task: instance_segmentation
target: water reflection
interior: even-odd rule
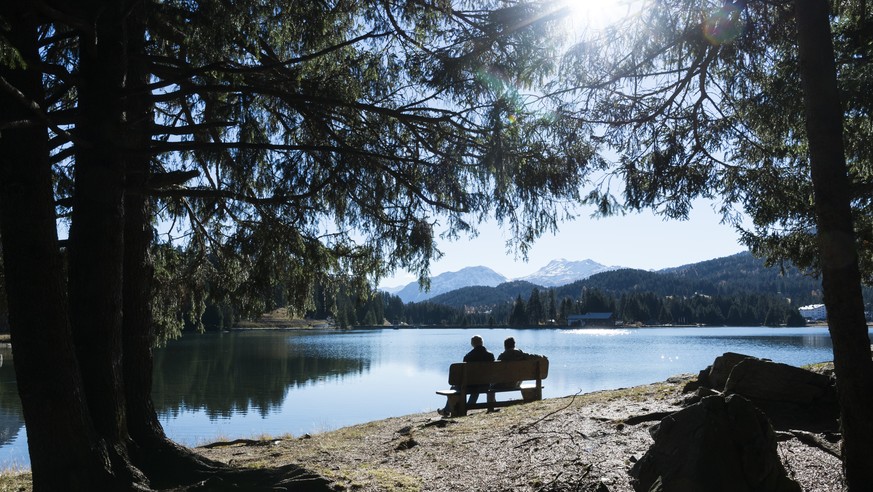
[[[5,446],[17,438],[19,433],[24,429],[24,423],[20,409],[20,405],[16,408],[6,408],[5,401],[0,404],[0,446]]]
[[[7,346],[0,348],[0,449],[9,449],[9,461],[16,463],[27,462],[27,452],[26,445],[20,437],[24,435],[24,423],[20,401],[17,390],[11,349]],[[0,463],[0,468],[10,466],[5,463]]]
[[[801,343],[803,347],[813,347],[831,349],[832,347],[832,343],[829,337],[811,336],[807,335],[800,337],[802,341]]]
[[[563,330],[564,333],[575,335],[604,336],[625,336],[631,333],[629,330],[625,329],[589,328],[580,328],[582,329]]]
[[[210,419],[228,418],[235,413],[257,412],[263,418],[282,407],[289,387],[300,387],[314,382],[366,372],[370,366],[369,360],[359,357],[331,356],[329,352],[313,353],[307,343],[295,343],[306,338],[287,336],[287,344],[273,333],[253,333],[243,338],[232,334],[194,336],[175,341],[155,352],[155,362],[153,395],[158,413],[177,416],[181,410],[202,409]]]

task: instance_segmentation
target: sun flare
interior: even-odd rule
[[[561,5],[567,12],[568,31],[578,33],[601,30],[613,24],[634,14],[640,8],[641,0],[565,0]]]

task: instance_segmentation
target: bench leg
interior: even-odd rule
[[[496,397],[495,393],[491,392],[487,392],[487,408],[488,412],[494,412],[495,410]]]
[[[467,410],[466,401],[463,394],[462,394],[457,398],[457,402],[453,408],[452,412],[452,416],[467,416]]]
[[[542,400],[542,388],[528,388],[526,389],[521,389],[522,398],[524,402],[529,402]]]
[[[452,395],[447,395],[447,407],[449,410],[450,415],[454,417],[458,416],[462,416],[466,415],[466,407],[464,398],[464,394],[456,394]]]

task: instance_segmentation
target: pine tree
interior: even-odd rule
[[[528,323],[534,325],[540,324],[544,318],[544,308],[540,296],[538,288],[533,288],[529,297],[526,307]]]
[[[340,286],[361,294],[390,269],[405,267],[425,277],[436,250],[435,217],[454,234],[470,231],[469,217],[493,216],[509,226],[521,249],[558,223],[565,201],[576,199],[587,170],[582,154],[588,143],[540,116],[541,107],[528,106],[520,91],[548,71],[549,47],[541,41],[550,21],[534,5],[498,10],[499,2],[478,4],[474,13],[442,5],[363,2],[345,4],[215,1],[75,1],[51,5],[16,0],[0,3],[0,76],[13,87],[2,89],[0,223],[13,346],[29,438],[34,490],[143,490],[150,482],[186,485],[226,471],[228,467],[205,460],[166,439],[150,401],[152,343],[177,334],[184,321],[174,313],[151,312],[152,307],[186,304],[198,324],[207,301],[232,303],[234,313],[250,317],[270,307],[275,285],[285,286],[284,300],[298,313],[311,308],[317,284],[337,296]],[[59,256],[55,205],[71,219],[67,269]],[[185,279],[172,278],[173,269],[154,260],[175,261],[176,234],[184,236]],[[353,304],[336,313],[340,326],[358,323]],[[160,220],[182,226],[157,236],[152,226]],[[156,289],[156,280],[189,286]],[[184,292],[188,298],[171,300],[169,292]],[[47,411],[63,407],[63,419]]]
[[[520,294],[513,304],[513,308],[508,321],[510,326],[519,327],[529,326],[530,322],[526,305]]]
[[[862,273],[869,281],[873,254],[870,238],[869,180],[870,132],[865,116],[871,103],[867,65],[847,61],[869,58],[871,43],[861,42],[869,28],[867,1],[859,0],[834,6],[823,0],[796,0],[789,2],[728,2],[712,7],[696,0],[668,0],[651,6],[619,28],[602,31],[605,39],[588,39],[576,45],[565,59],[565,73],[554,94],[571,94],[580,108],[579,119],[602,127],[603,142],[619,156],[605,171],[624,181],[620,200],[611,194],[612,180],[603,178],[604,189],[594,189],[587,197],[604,214],[623,208],[652,209],[668,218],[686,218],[695,198],[718,198],[726,220],[733,223],[737,209],[751,217],[754,228],[742,237],[754,251],[776,261],[787,258],[820,274],[832,340],[840,400],[845,472],[850,490],[873,490],[873,425],[867,417],[873,407],[873,366],[861,292]]]

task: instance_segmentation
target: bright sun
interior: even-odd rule
[[[600,30],[612,24],[633,14],[640,6],[641,0],[566,0],[562,3],[568,10],[568,29],[577,33]]]

